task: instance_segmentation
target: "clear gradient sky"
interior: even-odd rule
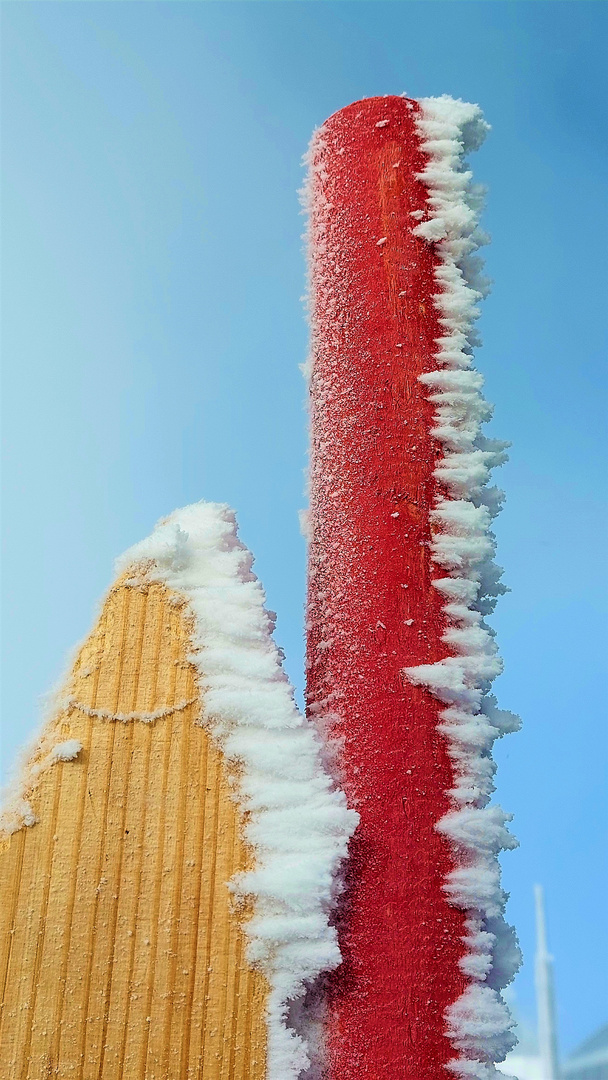
[[[550,945],[555,955],[561,1046],[567,1052],[608,1016],[606,934],[606,683],[605,402],[606,198],[606,4],[599,2],[442,2],[69,2],[3,2],[4,62],[4,608],[4,771],[40,721],[40,695],[58,679],[69,651],[87,632],[119,552],[148,533],[159,515],[202,497],[233,504],[278,622],[289,673],[301,694],[305,552],[298,528],[306,444],[304,389],[298,367],[305,355],[304,269],[297,190],[302,180],[300,160],[313,129],[335,110],[362,96],[406,91],[411,96],[447,93],[480,103],[494,131],[473,162],[476,178],[489,185],[487,265],[496,287],[484,306],[478,362],[497,410],[491,431],[514,442],[510,461],[499,478],[509,500],[498,524],[499,554],[511,590],[493,620],[507,668],[497,685],[501,704],[522,714],[526,727],[499,746],[498,798],[514,815],[521,848],[503,859],[510,918],[517,925],[527,960],[515,986],[520,1013],[533,1020],[533,883],[546,888]]]

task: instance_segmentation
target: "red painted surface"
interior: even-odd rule
[[[436,339],[441,333],[433,303],[434,248],[411,234],[417,220],[410,213],[425,208],[427,190],[414,176],[426,165],[414,123],[416,104],[395,96],[360,101],[332,116],[322,128],[313,158],[311,273],[313,302],[311,524],[308,617],[308,705],[344,741],[338,755],[342,784],[362,819],[350,851],[349,882],[339,929],[344,962],[331,981],[328,1032],[331,1080],[378,1078],[394,1080],[437,1080],[448,1075],[442,1066],[456,1054],[444,1034],[444,1011],[468,985],[457,964],[463,953],[464,914],[447,904],[441,882],[454,865],[451,849],[433,826],[449,808],[445,792],[453,784],[444,738],[436,731],[440,705],[425,689],[412,687],[400,673],[405,666],[436,661],[450,652],[440,639],[445,626],[440,597],[430,580],[442,574],[431,562],[429,512],[439,488],[431,473],[443,451],[430,434],[433,410],[417,375],[435,368]]]

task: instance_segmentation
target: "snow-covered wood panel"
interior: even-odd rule
[[[309,1065],[313,1027],[301,1014],[301,1000],[318,976],[341,962],[332,914],[338,871],[358,818],[323,765],[322,740],[296,707],[272,634],[275,617],[264,608],[264,593],[252,570],[252,556],[238,539],[234,515],[224,504],[200,503],[174,513],[118,561],[120,579],[110,593],[97,628],[80,653],[48,723],[17,779],[3,814],[7,989],[3,1049],[9,1072],[38,1080],[41,1068],[59,1067],[83,1080],[153,1079],[291,1080]]]
[[[158,582],[128,582],[123,576],[109,594],[97,626],[79,654],[56,717],[47,725],[27,772],[25,795],[34,821],[8,834],[0,860],[1,974],[5,991],[0,1033],[0,1076],[35,1080],[56,1075],[84,1080],[184,1080],[188,1078],[266,1080],[268,982],[245,960],[246,941],[228,882],[253,866],[252,852],[243,837],[243,816],[234,798],[221,752],[199,721],[201,704],[196,671],[189,658],[192,626],[184,600]],[[52,748],[72,740],[79,748],[72,760],[53,760]]]

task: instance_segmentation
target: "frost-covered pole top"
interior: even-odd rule
[[[487,1078],[512,1044],[509,1016],[497,990],[511,978],[518,951],[503,918],[497,851],[513,845],[501,808],[490,805],[494,767],[489,753],[494,739],[517,723],[498,709],[488,691],[501,666],[485,618],[501,589],[490,525],[501,500],[488,484],[490,469],[504,460],[504,448],[480,433],[492,410],[481,396],[482,378],[473,368],[474,324],[486,287],[478,261],[480,199],[466,162],[466,153],[480,144],[487,130],[478,106],[444,97],[416,100],[391,95],[358,101],[332,115],[314,134],[308,155],[309,175],[304,195],[309,214],[311,472],[310,476],[308,646],[308,708],[341,743],[338,774],[361,815],[344,935],[347,966],[333,984],[328,1031],[331,1080],[345,1080],[369,1069],[436,1080],[445,1066],[461,1076]]]

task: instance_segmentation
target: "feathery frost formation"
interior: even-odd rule
[[[176,512],[157,526],[151,537],[129,550],[119,561],[118,569],[142,574],[145,579],[161,581],[186,599],[193,621],[191,661],[198,670],[203,698],[202,722],[235,770],[235,793],[247,816],[244,835],[256,852],[255,866],[230,883],[234,893],[253,902],[253,917],[243,926],[249,939],[248,958],[264,971],[270,986],[268,1006],[268,1080],[293,1080],[310,1064],[306,1038],[287,1024],[291,1004],[299,1000],[321,972],[335,968],[341,959],[335,931],[327,919],[335,898],[337,872],[359,818],[322,766],[319,736],[296,708],[291,687],[281,667],[281,655],[272,638],[275,616],[264,608],[264,591],[251,569],[253,557],[238,539],[234,514],[226,505],[201,502]]]
[[[478,315],[477,303],[487,291],[476,249],[487,240],[477,227],[482,198],[463,162],[466,152],[479,147],[488,128],[477,106],[447,97],[420,99],[416,122],[429,163],[419,177],[428,188],[428,212],[413,232],[434,245],[439,260],[435,273],[438,289],[434,299],[443,333],[438,339],[437,369],[420,377],[436,407],[434,434],[445,451],[434,473],[445,493],[433,509],[433,561],[447,573],[433,582],[445,600],[444,610],[449,623],[444,638],[450,654],[437,663],[405,669],[410,681],[425,686],[447,707],[441,712],[439,730],[445,735],[455,772],[455,785],[450,793],[453,809],[438,822],[437,828],[452,841],[459,863],[444,885],[449,899],[467,913],[467,953],[460,964],[472,983],[447,1012],[447,1031],[459,1054],[449,1066],[458,1077],[487,1080],[496,1075],[493,1062],[502,1060],[515,1043],[510,1014],[498,991],[511,980],[521,960],[515,934],[502,918],[506,897],[500,886],[499,851],[517,846],[505,823],[511,818],[497,806],[489,805],[495,768],[490,752],[495,739],[519,727],[518,717],[498,709],[489,687],[501,669],[492,631],[484,621],[504,588],[499,582],[501,570],[494,564],[495,542],[489,525],[501,506],[502,493],[488,485],[491,469],[505,460],[505,444],[484,438],[479,431],[493,411],[481,394],[483,380],[472,364],[473,324]]]

